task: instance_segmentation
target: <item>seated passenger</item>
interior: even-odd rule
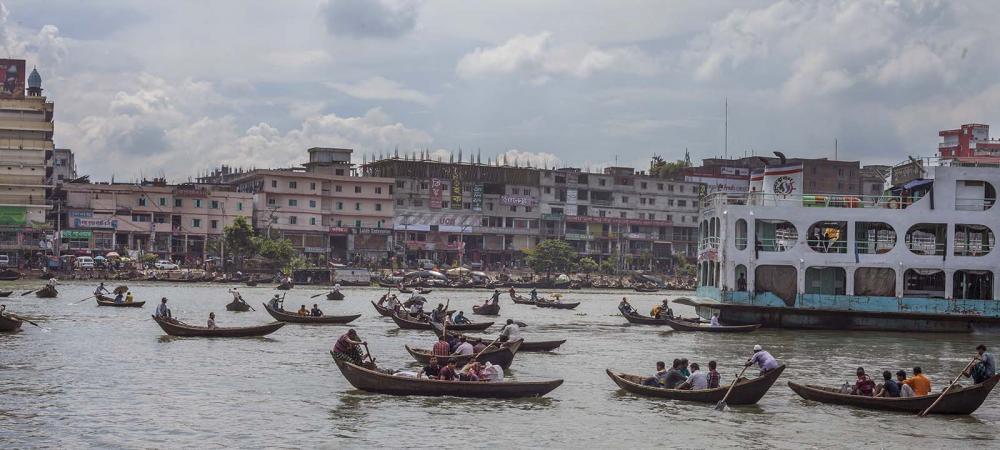
[[[867,375],[862,367],[858,367],[856,371],[857,379],[851,391],[851,395],[873,396],[875,389],[875,382]]]
[[[922,373],[922,369],[918,366],[913,368],[913,377],[904,380],[903,384],[912,388],[915,396],[921,396],[928,395],[931,391],[931,381]]]
[[[708,388],[708,374],[700,371],[700,367],[697,363],[693,363],[690,365],[691,373],[683,384],[677,387],[677,389],[682,389],[699,390]]]
[[[319,317],[323,316],[323,312],[319,309],[317,304],[314,304],[310,312],[310,315],[314,317]]]
[[[882,384],[878,386],[874,396],[877,397],[900,397],[900,384],[893,379],[891,371],[884,371],[883,376],[884,380]]]
[[[644,386],[657,387],[664,387],[666,382],[666,377],[668,372],[665,367],[665,363],[662,361],[658,361],[656,364],[656,371],[653,376],[645,379],[642,383]]]
[[[906,398],[913,397],[915,394],[913,389],[910,385],[904,384],[907,378],[905,370],[900,370],[896,372],[897,380],[897,384],[899,385],[900,389],[899,397]]]
[[[298,315],[301,316],[308,316],[309,313],[304,304],[303,304],[297,312]]]

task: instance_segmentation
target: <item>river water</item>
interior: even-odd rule
[[[1000,428],[1000,395],[994,393],[973,416],[918,418],[908,414],[875,412],[803,401],[785,386],[788,380],[835,386],[851,380],[858,364],[876,376],[882,370],[921,366],[939,389],[963,367],[979,342],[997,347],[995,336],[906,334],[865,332],[759,330],[751,334],[674,333],[664,327],[629,326],[615,309],[623,294],[644,313],[662,298],[683,296],[681,292],[649,294],[619,291],[566,291],[564,300],[583,302],[575,311],[551,310],[504,301],[500,317],[526,321],[525,337],[530,340],[568,339],[567,343],[553,353],[518,353],[508,375],[519,379],[562,378],[566,383],[543,399],[489,400],[384,396],[355,391],[340,374],[327,351],[347,326],[288,325],[266,338],[229,339],[169,338],[149,317],[158,298],[166,296],[175,317],[201,326],[213,310],[220,326],[257,324],[272,321],[260,305],[275,292],[272,287],[240,288],[258,312],[225,312],[228,285],[131,283],[138,300],[150,301],[144,309],[97,307],[93,300],[70,306],[91,293],[93,284],[64,283],[56,300],[17,295],[39,284],[25,281],[0,285],[19,290],[10,298],[0,300],[12,311],[36,320],[44,330],[26,324],[20,333],[0,335],[0,448],[198,448],[490,447],[590,448],[594,447],[777,448],[830,447],[937,448],[978,444],[993,447]],[[712,406],[644,398],[621,392],[603,372],[609,367],[629,373],[652,374],[655,361],[684,357],[696,362],[718,359],[725,384],[734,377],[739,363],[758,342],[789,367],[758,405],[717,412]],[[415,367],[402,345],[430,347],[435,340],[431,332],[399,330],[390,319],[378,316],[369,302],[386,291],[373,288],[347,288],[345,302],[307,298],[323,290],[297,287],[287,293],[286,309],[317,302],[327,314],[363,313],[353,324],[384,367]],[[433,305],[450,297],[452,306],[470,312],[472,304],[485,300],[489,291],[451,290],[426,295]],[[692,309],[677,305],[674,312],[692,315]]]

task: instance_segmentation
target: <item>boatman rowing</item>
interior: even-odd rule
[[[753,349],[753,356],[746,362],[746,366],[750,366],[754,364],[757,364],[760,370],[760,376],[771,370],[777,369],[780,365],[776,359],[768,352],[763,350],[760,345],[755,345]]]
[[[360,339],[355,329],[350,329],[348,332],[339,337],[332,350],[335,358],[347,361],[357,365],[363,365],[363,357],[360,346],[368,344]]]

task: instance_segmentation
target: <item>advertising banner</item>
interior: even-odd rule
[[[500,203],[505,205],[518,206],[535,206],[538,204],[538,200],[534,198],[529,196],[517,195],[502,195],[500,198]]]
[[[443,190],[443,184],[441,179],[437,178],[431,178],[431,189],[430,196],[429,207],[433,209],[438,209],[442,208]]]
[[[25,82],[26,76],[25,69],[26,65],[24,60],[12,59],[0,59],[0,69],[3,75],[3,82],[0,86],[0,97],[8,98],[15,97],[24,97],[25,93]]]
[[[2,206],[4,207],[0,207],[0,225],[17,226],[22,226],[27,224],[27,207]]]
[[[577,209],[578,193],[577,189],[567,189],[566,194],[566,203],[565,214],[568,216],[577,216]]]
[[[89,228],[112,229],[117,229],[117,219],[109,218],[86,218],[79,217],[70,219],[70,228]]]
[[[471,205],[473,211],[482,211],[483,199],[484,187],[482,183],[476,183],[473,185],[472,200]]]
[[[462,185],[458,170],[457,169],[452,173],[451,184],[451,190],[450,207],[454,210],[459,210],[463,208],[463,204]]]
[[[792,164],[794,165],[770,166],[765,169],[763,180],[763,186],[765,194],[773,194],[775,198],[780,200],[791,199],[802,195],[803,173],[803,166],[800,164]]]
[[[60,232],[63,239],[90,239],[93,233],[92,231],[72,230],[64,230]]]

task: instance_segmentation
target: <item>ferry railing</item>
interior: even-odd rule
[[[890,251],[895,245],[895,240],[859,240],[855,242],[855,252],[859,254],[881,254]]]
[[[946,242],[908,241],[907,246],[912,252],[919,255],[934,256],[941,256],[945,255],[946,247]]]
[[[847,242],[840,240],[811,239],[806,241],[811,249],[817,252],[824,253],[847,253]]]
[[[720,238],[716,237],[710,237],[708,238],[704,238],[699,242],[698,251],[701,252],[707,250],[718,250],[720,246],[721,242]]]
[[[793,206],[827,208],[846,208],[850,209],[865,208],[896,209],[904,209],[913,204],[920,197],[885,195],[847,195],[819,194],[785,195],[757,192],[742,194],[719,193],[706,196],[702,201],[702,207],[719,207],[727,205],[760,206]]]
[[[785,251],[793,247],[797,243],[797,239],[783,238],[768,238],[762,239],[758,238],[755,244],[757,250],[767,252],[780,252]]]
[[[955,244],[954,249],[955,256],[983,256],[989,253],[992,249],[992,245],[984,243],[965,243],[959,242]]]

